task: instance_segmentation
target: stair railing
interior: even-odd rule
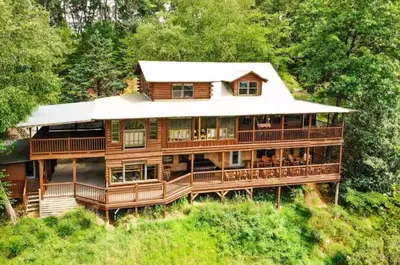
[[[27,212],[27,207],[28,195],[27,188],[28,184],[28,180],[29,179],[25,178],[23,192],[22,198],[23,200],[23,204],[25,212]]]

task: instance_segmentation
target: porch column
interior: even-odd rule
[[[345,114],[343,113],[342,112],[342,117],[341,128],[342,132],[341,130],[341,138],[345,137],[344,136],[344,118]]]
[[[253,171],[254,165],[254,150],[251,150],[251,180],[253,180],[253,173],[254,169]]]
[[[280,150],[279,168],[279,178],[283,177],[282,176],[282,170],[283,154],[283,150],[282,148],[278,150]]]
[[[252,133],[252,141],[255,142],[255,128],[256,120],[256,116],[253,116],[253,120]]]
[[[340,176],[341,174],[342,159],[343,148],[343,145],[340,145],[339,156],[339,162],[338,160],[339,164],[339,170],[338,172]]]
[[[307,147],[306,150],[306,175],[308,178],[309,174],[309,168],[310,160],[309,158],[310,154],[309,156],[310,152],[310,147]]]
[[[192,153],[191,156],[191,172],[190,185],[193,186],[194,178],[194,173],[193,175],[194,169],[194,153]]]
[[[285,140],[284,139],[284,125],[285,115],[281,115],[281,141]]]
[[[336,184],[335,199],[335,205],[338,205],[339,198],[339,194],[340,182],[337,182]]]
[[[75,157],[72,161],[73,177],[74,194],[74,197],[76,197],[76,175],[77,174],[76,170],[77,172],[76,167],[76,159]]]
[[[221,178],[223,183],[224,181],[224,175],[225,159],[225,152],[221,152],[222,157],[221,159],[222,163],[221,166],[222,172],[222,176]]]
[[[312,114],[309,114],[309,118],[308,131],[308,139],[312,138],[311,137],[311,133],[312,121]]]
[[[39,199],[43,199],[44,191],[45,193],[43,184],[44,170],[44,165],[43,160],[39,160],[38,163],[39,161],[39,181],[41,193],[41,198]]]

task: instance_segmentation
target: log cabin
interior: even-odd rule
[[[350,113],[349,109],[297,100],[293,96],[270,63],[169,62],[163,61],[139,61],[135,70],[139,85],[137,93],[96,99],[90,102],[62,104],[38,107],[30,118],[18,125],[30,132],[29,156],[31,161],[37,161],[38,169],[37,179],[40,196],[41,215],[55,214],[68,197],[78,203],[104,210],[108,219],[108,211],[124,208],[135,208],[153,205],[166,205],[182,197],[189,196],[191,202],[201,193],[215,193],[222,198],[230,191],[243,190],[251,196],[256,188],[277,187],[279,199],[282,186],[301,185],[311,183],[336,183],[337,188],[340,180],[345,113]],[[29,191],[23,195],[28,201]],[[58,209],[51,209],[52,205]]]

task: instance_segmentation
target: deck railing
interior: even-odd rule
[[[5,180],[6,183],[7,181],[7,188],[10,196],[15,198],[16,197],[20,197],[23,192],[25,184],[25,180]]]
[[[76,197],[79,197],[91,200],[98,202],[105,203],[106,201],[106,195],[105,188],[95,186],[81,183],[76,183],[75,186],[75,193]]]
[[[105,137],[84,137],[80,138],[59,138],[37,139],[30,139],[30,148],[31,154],[35,155],[39,154],[56,153],[61,153],[66,154],[70,153],[93,152],[100,152],[105,150]]]
[[[238,142],[241,143],[264,142],[285,141],[301,140],[316,139],[336,139],[342,137],[342,127],[338,126],[333,127],[311,127],[310,129],[307,127],[302,128],[280,129],[265,129],[248,130],[238,131]]]
[[[191,173],[188,173],[184,175],[170,181],[166,182],[165,189],[166,187],[166,191],[165,196],[167,197],[172,195],[185,189],[190,187],[191,184],[190,183]]]
[[[44,190],[43,192],[42,190],[43,196],[44,198],[48,198],[67,197],[73,197],[74,195],[74,183],[72,182],[62,182],[58,183],[49,183],[43,184]]]

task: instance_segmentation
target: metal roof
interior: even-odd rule
[[[45,106],[40,106],[26,122],[22,122],[19,127],[62,124],[84,122],[92,120],[126,119],[145,118],[154,118],[210,116],[232,116],[276,114],[325,113],[345,113],[353,111],[345,108],[295,100],[271,64],[267,63],[204,63],[158,62],[140,61],[139,65],[145,76],[147,82],[173,82],[177,81],[202,82],[212,82],[212,97],[208,99],[177,99],[152,101],[145,95],[140,94],[109,97],[96,99],[96,101]],[[262,83],[262,96],[234,96],[228,83],[221,80],[234,80],[252,71],[268,81]]]

